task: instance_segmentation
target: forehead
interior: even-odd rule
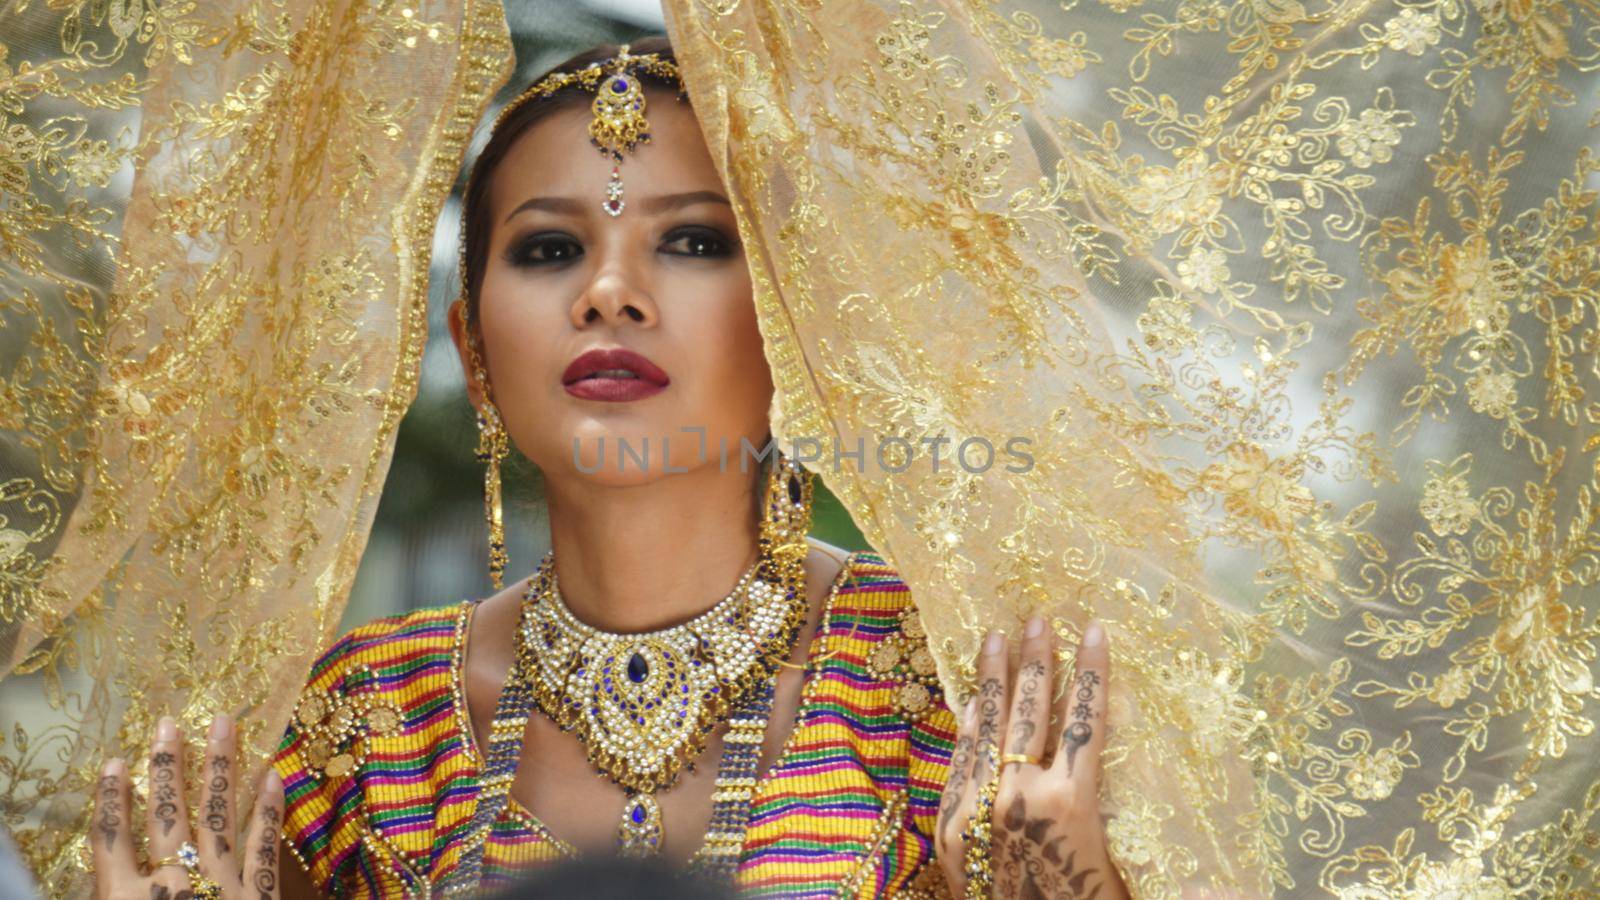
[[[494,172],[489,194],[496,222],[511,208],[531,196],[570,196],[593,200],[597,213],[614,163],[593,145],[587,131],[592,118],[589,103],[581,100],[548,114],[517,137]],[[624,152],[620,170],[628,192],[654,193],[699,190],[722,191],[722,185],[690,105],[664,90],[647,88],[645,115],[651,140]]]

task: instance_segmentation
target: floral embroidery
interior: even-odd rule
[[[1438,17],[1430,12],[1419,12],[1416,8],[1407,7],[1384,24],[1385,40],[1391,49],[1419,56],[1438,43],[1441,37]]]

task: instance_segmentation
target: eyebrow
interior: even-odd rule
[[[711,190],[702,190],[649,197],[639,202],[639,207],[645,214],[654,215],[701,203],[719,203],[726,206],[731,206],[727,198],[721,194]],[[576,199],[567,197],[541,197],[528,198],[507,215],[506,222],[525,211],[541,210],[553,213],[577,216],[585,210],[586,204]]]

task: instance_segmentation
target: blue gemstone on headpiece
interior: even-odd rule
[[[633,809],[631,819],[636,824],[641,825],[645,822],[646,816],[646,812],[642,804],[636,804]]]
[[[612,91],[619,94],[624,93],[628,90],[628,82],[622,78],[617,78],[612,83]]]

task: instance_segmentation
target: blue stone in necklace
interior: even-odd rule
[[[631,793],[624,807],[624,814],[618,830],[618,850],[621,856],[637,858],[653,856],[660,852],[662,837],[662,818],[660,806],[650,792]]]
[[[643,683],[649,675],[649,666],[646,660],[639,652],[635,651],[628,660],[627,669],[628,676],[633,683],[638,684]]]

